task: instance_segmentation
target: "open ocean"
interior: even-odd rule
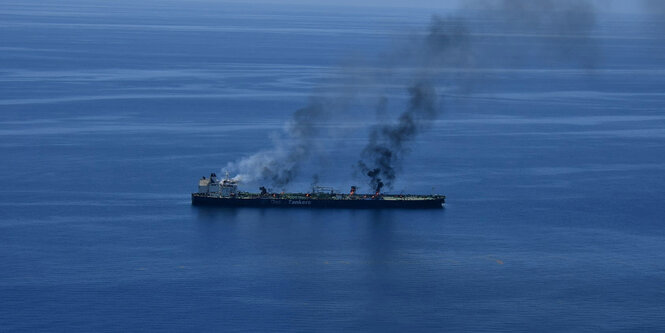
[[[664,331],[665,323],[665,40],[656,23],[634,15],[600,17],[593,33],[593,66],[585,67],[557,59],[478,66],[466,91],[453,90],[449,81],[439,86],[445,111],[412,145],[392,191],[446,194],[446,209],[429,211],[390,211],[242,209],[200,209],[189,204],[198,179],[254,152],[271,147],[271,138],[312,95],[344,85],[345,69],[363,66],[426,29],[433,13],[424,9],[356,8],[295,5],[224,4],[201,1],[35,1],[3,0],[0,9],[0,324],[1,332],[207,331],[440,331]],[[328,123],[344,134],[330,143],[330,154],[308,168],[320,170],[321,182],[346,192],[351,184],[369,188],[353,171],[375,111]],[[480,44],[530,45],[530,36],[507,34],[478,38]],[[406,97],[401,84],[395,84],[392,116]],[[312,179],[304,175],[287,190],[305,190]],[[489,31],[495,22],[475,22]],[[258,191],[253,183],[243,189]]]

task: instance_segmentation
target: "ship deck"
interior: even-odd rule
[[[192,193],[192,205],[204,206],[243,207],[278,207],[282,208],[293,207],[324,208],[382,209],[389,208],[421,209],[426,208],[441,208],[445,202],[445,196],[409,195],[381,195],[373,197],[368,195],[338,195],[334,194],[318,195],[296,194],[292,193],[286,194],[264,194],[238,193],[232,196],[222,196],[218,194]]]
[[[311,201],[326,200],[353,201],[375,200],[396,201],[415,201],[438,200],[445,200],[445,196],[441,195],[398,194],[381,194],[377,196],[369,194],[358,194],[354,195],[344,194],[318,194],[296,193],[272,193],[263,195],[255,193],[240,192],[235,195],[227,198],[232,198],[238,200],[274,199],[289,200],[313,200]],[[215,198],[221,198],[223,197],[215,194],[195,193],[193,195],[202,197]]]

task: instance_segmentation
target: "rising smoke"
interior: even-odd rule
[[[643,0],[643,2],[644,6],[648,9],[650,14],[659,15],[665,15],[665,2],[661,0]]]
[[[503,48],[490,48],[477,37],[487,34],[472,31],[470,21],[459,16],[450,18],[433,17],[426,34],[397,48],[391,53],[396,61],[379,61],[378,67],[387,72],[409,68],[407,75],[409,83],[406,88],[409,98],[404,110],[393,123],[384,119],[389,99],[382,94],[374,92],[375,97],[366,97],[377,101],[378,124],[370,128],[368,140],[356,165],[357,170],[367,177],[370,187],[379,192],[384,186],[392,187],[410,145],[422,131],[441,115],[441,97],[436,89],[443,79],[450,85],[459,88],[463,83],[443,69],[495,65],[506,66],[505,62],[500,64],[489,62],[486,58],[513,59],[527,57],[538,47],[565,60],[589,67],[596,61],[591,33],[595,24],[595,12],[591,2],[582,0],[476,0],[472,7],[485,21],[489,17],[509,34],[537,31],[539,39],[526,47],[507,50]],[[349,92],[342,93],[334,92],[323,97],[311,97],[307,106],[296,111],[283,132],[273,137],[273,147],[227,165],[226,170],[238,172],[243,181],[267,181],[274,186],[283,187],[290,183],[299,173],[303,164],[314,155],[325,154],[325,150],[317,146],[316,142],[324,133],[319,125],[321,121],[339,119],[339,115],[348,112]],[[482,79],[475,79],[473,84],[483,84]],[[580,46],[585,46],[585,52],[580,52]],[[363,80],[373,80],[365,76]]]
[[[315,138],[319,136],[319,123],[326,119],[331,113],[332,103],[321,97],[312,97],[307,106],[294,112],[291,121],[287,124],[284,132],[279,135],[273,137],[273,147],[268,150],[258,152],[239,161],[228,164],[226,170],[237,170],[241,173],[236,177],[240,180],[247,181],[257,180],[266,181],[277,187],[284,187],[297,176],[302,162],[310,156],[315,148],[316,142]]]
[[[413,84],[408,87],[409,101],[406,110],[402,112],[395,123],[382,123],[371,128],[368,142],[361,154],[361,158],[357,163],[357,168],[370,179],[368,184],[378,193],[384,186],[392,187],[404,155],[408,150],[407,145],[430,123],[438,117],[440,110],[434,80],[439,75],[440,67],[447,65],[465,65],[469,60],[469,31],[462,21],[455,19],[444,19],[435,15],[429,27],[429,32],[420,45],[411,52],[419,62],[419,69],[414,73]],[[384,105],[387,100],[384,96],[381,101]]]
[[[376,192],[380,192],[384,185],[391,186],[396,176],[398,166],[406,150],[406,144],[413,140],[418,133],[425,127],[428,121],[436,120],[438,111],[436,93],[432,83],[424,81],[419,81],[409,88],[410,97],[409,106],[406,111],[402,113],[395,124],[388,124],[371,128],[368,145],[362,150],[362,159],[358,161],[358,168],[370,178],[370,185]]]
[[[665,1],[661,0],[643,0],[642,2],[643,6],[647,13],[650,17],[655,29],[653,29],[656,34],[657,38],[661,40],[665,39],[663,32],[665,32]]]
[[[597,9],[591,0],[473,0],[466,3],[470,9],[477,11],[484,20],[491,22],[501,31],[513,37],[522,36],[528,45],[513,49],[503,50],[499,48],[494,49],[505,56],[502,60],[505,65],[523,65],[535,59],[540,66],[562,61],[579,65],[585,68],[593,68],[598,61],[599,51],[597,42],[592,35],[597,19]]]

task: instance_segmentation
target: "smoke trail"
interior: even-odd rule
[[[236,178],[245,181],[261,180],[270,182],[273,186],[284,187],[296,177],[303,161],[309,157],[315,148],[315,138],[319,135],[318,124],[325,119],[329,113],[328,109],[334,107],[323,98],[311,98],[309,104],[305,107],[295,111],[284,132],[274,137],[271,149],[258,152],[239,161],[230,163],[226,166],[226,170],[238,171],[240,172]]]
[[[457,19],[446,20],[435,15],[429,27],[429,33],[424,39],[419,47],[412,49],[412,53],[421,62],[421,66],[415,73],[416,77],[415,82],[408,87],[409,101],[406,110],[402,112],[395,123],[385,123],[374,126],[370,131],[368,143],[362,151],[361,158],[357,163],[357,168],[364,174],[369,177],[369,184],[376,192],[380,192],[384,185],[391,188],[404,155],[408,149],[407,144],[413,141],[418,134],[432,121],[436,119],[440,112],[437,95],[433,80],[438,73],[439,67],[445,64],[463,64],[468,60],[469,48],[469,33],[465,24]],[[385,108],[386,98],[380,100],[380,109]]]
[[[592,35],[597,19],[597,10],[591,0],[475,0],[469,4],[470,8],[480,12],[485,19],[495,22],[508,34],[519,35],[529,39],[529,46],[518,48],[518,50],[508,49],[506,55],[516,63],[526,62],[528,58],[538,59],[541,63],[549,59],[579,64],[587,68],[594,68],[598,60],[600,53],[598,45]],[[501,52],[506,50],[494,49]]]
[[[650,14],[661,15],[659,16],[665,15],[665,3],[661,0],[643,0],[643,2],[644,6],[648,9]]]
[[[415,83],[408,88],[410,99],[406,109],[393,124],[380,124],[371,129],[368,142],[361,154],[361,158],[357,163],[357,168],[369,178],[369,184],[377,193],[385,186],[391,188],[409,145],[431,121],[436,119],[441,112],[434,83],[440,74],[439,70],[443,65],[469,66],[479,61],[474,58],[479,49],[493,57],[503,55],[510,59],[521,56],[525,49],[520,49],[479,48],[479,41],[473,39],[473,34],[468,31],[470,25],[459,19],[447,20],[435,16],[429,28],[429,32],[422,46],[412,51],[422,62],[420,71],[416,73]],[[539,37],[546,36],[548,41],[544,45],[545,52],[555,52],[561,59],[576,61],[587,67],[592,67],[596,60],[595,46],[591,39],[590,35],[595,23],[595,10],[591,3],[583,0],[501,0],[492,2],[484,1],[477,1],[475,10],[490,16],[511,33],[538,30]],[[580,46],[587,46],[584,52],[580,52]],[[459,87],[462,80],[454,82]]]
[[[253,154],[238,161],[227,164],[225,170],[239,173],[236,178],[246,182],[253,181],[266,181],[277,187],[283,187],[290,183],[300,172],[303,164],[315,155],[326,151],[317,145],[324,134],[320,125],[324,120],[341,119],[348,113],[348,105],[358,92],[345,88],[339,91],[326,92],[328,97],[312,97],[307,106],[295,112],[283,132],[274,136],[271,148]],[[413,66],[413,76],[419,77],[418,84],[411,90],[422,92],[415,97],[423,96],[425,91],[434,98],[433,88],[427,78],[434,74],[442,64],[460,63],[467,57],[468,51],[464,49],[468,45],[466,25],[462,21],[454,20],[446,20],[434,15],[429,33],[425,38],[414,45],[408,44],[407,50],[401,49],[396,51],[400,55],[393,55],[400,60],[390,64],[383,63],[378,72],[385,76],[394,69],[406,65]],[[380,79],[367,72],[355,72],[350,68],[347,73],[351,82],[370,82],[376,84]],[[362,88],[367,95],[375,95],[369,98],[378,100],[377,113],[385,112],[387,99],[369,88]],[[422,111],[421,102],[414,101],[413,113]],[[445,53],[449,53],[447,58],[441,57]],[[434,109],[433,103],[428,109]]]
[[[657,34],[657,38],[663,40],[663,33],[665,30],[665,20],[663,20],[665,17],[665,1],[661,0],[643,0],[642,4],[650,21],[653,22],[650,24],[654,25],[654,30]]]
[[[471,9],[484,12],[486,17],[522,32],[530,32],[539,31],[551,34],[558,33],[562,35],[569,35],[586,38],[594,28],[596,21],[596,9],[592,1],[586,0],[476,0],[467,3]]]
[[[425,126],[427,122],[435,119],[438,113],[437,104],[437,97],[434,88],[430,82],[420,81],[409,88],[410,98],[408,109],[400,115],[397,123],[374,127],[371,131],[369,142],[362,152],[362,159],[358,161],[358,168],[370,178],[370,185],[376,192],[380,192],[384,185],[391,187],[397,172],[396,168],[399,164],[406,150],[406,144],[412,141],[415,137]]]
[[[483,79],[463,80],[446,73],[443,69],[450,68],[457,70],[474,66],[506,66],[506,62],[516,59],[523,63],[526,58],[541,62],[545,55],[553,54],[561,59],[591,67],[596,61],[595,44],[590,36],[595,24],[595,9],[589,0],[475,0],[473,9],[489,16],[483,18],[507,30],[507,36],[513,38],[515,34],[530,37],[541,44],[515,47],[487,43],[487,38],[498,38],[496,34],[471,29],[471,22],[460,17],[448,18],[433,16],[427,34],[410,41],[388,53],[390,59],[380,59],[376,65],[382,74],[349,71],[351,82],[375,83],[390,75],[385,73],[399,72],[409,78],[410,85],[407,89],[409,99],[405,109],[394,122],[381,120],[373,127],[356,167],[368,177],[371,188],[380,191],[383,186],[392,186],[410,144],[441,113],[436,85],[445,78],[452,87],[461,88],[471,81],[473,85],[483,84]],[[296,111],[283,132],[273,137],[272,147],[227,165],[226,170],[239,172],[238,177],[244,181],[266,181],[275,186],[284,187],[298,175],[307,160],[318,154],[325,154],[325,150],[317,144],[325,134],[319,124],[325,120],[343,119],[348,113],[349,102],[358,92],[353,89],[368,89],[355,87],[326,93],[326,97],[311,97],[307,106]],[[385,117],[388,99],[378,92],[370,90],[364,92],[367,99],[377,100],[377,117]],[[533,49],[541,49],[542,54],[534,54]]]

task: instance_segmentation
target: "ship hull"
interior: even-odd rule
[[[335,208],[358,209],[442,209],[445,201],[443,198],[420,200],[374,200],[370,199],[344,200],[316,199],[300,200],[273,198],[262,198],[242,199],[222,197],[216,197],[192,194],[192,205],[201,206],[235,207],[294,208]]]

